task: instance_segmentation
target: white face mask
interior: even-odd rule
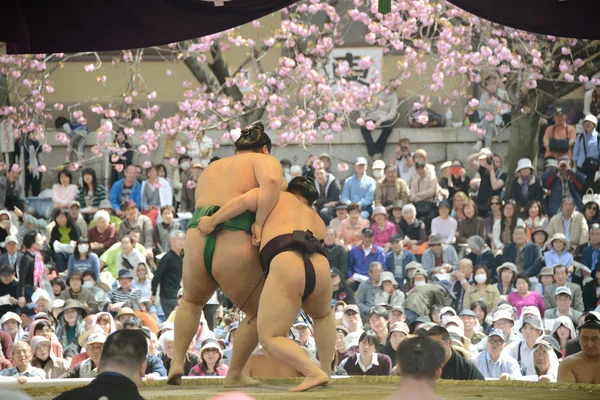
[[[342,319],[343,317],[343,311],[338,311],[336,312],[335,313],[335,319],[338,320]]]
[[[79,253],[87,253],[89,250],[89,245],[85,244],[81,244],[83,245],[79,245],[78,248]]]
[[[383,176],[383,171],[379,170],[374,170],[373,173],[373,177],[375,178],[379,178]]]
[[[180,164],[180,167],[185,170],[187,170],[190,166],[190,162],[185,161]]]
[[[82,286],[84,288],[89,289],[94,287],[94,282],[92,281],[85,281]]]
[[[487,275],[485,274],[478,274],[476,275],[475,276],[475,280],[476,282],[481,284],[485,283],[487,279]]]
[[[415,281],[414,284],[415,287],[421,286],[425,284],[427,282],[423,281]]]
[[[434,276],[440,281],[445,280],[450,280],[450,274],[435,274]]]

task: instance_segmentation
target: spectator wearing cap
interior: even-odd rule
[[[484,148],[477,153],[472,154],[467,157],[468,164],[480,175],[480,182],[477,197],[475,202],[479,212],[479,216],[486,217],[488,213],[488,199],[495,195],[500,196],[509,176],[501,169],[501,160],[500,156],[492,154],[491,150]]]
[[[392,205],[391,207],[391,211],[389,214],[388,219],[397,226],[397,229],[399,229],[398,226],[402,220],[402,210],[405,204],[402,200],[395,200]]]
[[[18,289],[18,283],[15,279],[15,272],[14,268],[6,264],[0,264],[0,319],[8,312],[13,312],[17,309]]]
[[[460,356],[452,347],[452,340],[448,331],[442,327],[437,325],[428,330],[420,329],[417,333],[419,337],[428,337],[443,347],[445,354],[442,369],[441,379],[456,380],[484,380],[484,377],[474,363]]]
[[[13,364],[16,367],[3,369],[0,373],[0,379],[8,377],[16,377],[19,383],[23,384],[31,380],[46,379],[46,374],[42,369],[31,366],[32,352],[28,343],[24,342],[19,342],[14,345],[12,349],[12,354]]]
[[[68,208],[69,204],[77,198],[78,189],[76,185],[72,183],[73,179],[71,172],[66,169],[64,169],[58,172],[58,182],[52,186],[52,199],[54,204],[54,208]]]
[[[560,264],[570,266],[573,264],[573,256],[570,252],[569,246],[569,242],[566,238],[564,234],[560,233],[555,233],[550,239],[547,244],[549,250],[544,252],[544,260],[547,265],[552,266]]]
[[[525,368],[530,363],[533,353],[535,344],[544,334],[544,329],[541,318],[536,315],[529,314],[522,318],[522,323],[519,329],[523,339],[514,341],[508,345],[503,352],[515,359],[519,364],[521,368]]]
[[[544,159],[553,158],[557,159],[562,156],[572,157],[572,149],[576,142],[576,137],[577,135],[575,127],[567,124],[565,110],[561,107],[556,107],[554,115],[554,124],[547,127],[543,137],[543,143],[545,150]]]
[[[576,310],[583,311],[584,309],[581,287],[577,284],[568,281],[568,268],[564,265],[555,265],[553,268],[553,275],[555,283],[545,287],[544,294],[544,298],[545,308],[549,309],[552,308],[556,308],[556,288],[565,286],[569,288],[572,294],[572,299],[571,306]]]
[[[220,360],[223,358],[220,346],[217,340],[213,339],[205,339],[202,343],[200,351],[201,363],[193,367],[188,376],[224,376],[227,374],[228,368],[226,364]]]
[[[389,332],[386,345],[381,349],[381,353],[387,355],[390,359],[392,363],[392,368],[396,366],[397,360],[397,353],[399,345],[408,337],[409,333],[409,329],[408,325],[404,322],[396,322],[390,325]]]
[[[327,258],[330,264],[330,268],[336,268],[343,274],[344,278],[348,264],[348,250],[342,246],[335,243],[336,235],[335,229],[330,226],[326,228],[326,234],[324,239],[323,246],[327,254]]]
[[[100,311],[93,292],[87,288],[83,288],[83,274],[78,270],[73,270],[70,274],[67,280],[67,288],[62,291],[59,298],[66,301],[70,299],[76,300],[81,303],[86,304],[89,309],[90,313],[95,314]]]
[[[392,365],[391,359],[385,354],[379,353],[380,341],[376,333],[372,331],[364,331],[357,340],[351,340],[347,345],[348,350],[358,344],[359,352],[352,355],[347,358],[340,363],[340,367],[344,369],[351,376],[355,375],[382,376],[391,375]],[[347,339],[352,336],[348,335]]]
[[[129,165],[125,170],[125,177],[119,180],[112,185],[110,193],[110,199],[113,209],[120,218],[125,218],[124,212],[120,207],[128,200],[132,200],[135,204],[136,208],[141,209],[141,184],[137,179],[137,173],[135,165]]]
[[[581,257],[581,262],[591,270],[595,270],[597,265],[600,260],[600,224],[592,224],[589,228],[589,246],[585,247],[582,252]]]
[[[512,242],[504,246],[502,257],[501,256],[502,263],[510,263],[514,264],[517,270],[515,273],[523,273],[527,276],[531,277],[537,275],[543,266],[544,264],[540,247],[533,243],[527,241],[527,234],[526,227],[522,226],[518,226],[514,228],[512,235]]]
[[[361,132],[365,142],[369,156],[379,160],[383,154],[388,138],[392,132],[394,124],[397,118],[399,105],[397,95],[394,89],[387,88],[377,93],[368,109],[361,110],[361,118],[365,121],[374,123],[370,128],[368,122],[361,126]],[[372,136],[374,129],[381,129],[381,133],[376,142]]]
[[[387,220],[387,211],[385,207],[381,206],[376,206],[373,210],[373,216],[374,222],[371,228],[374,233],[374,244],[383,248],[384,252],[388,252],[391,246],[391,238],[398,234],[396,225]]]
[[[333,290],[332,299],[338,301],[342,301],[348,304],[355,304],[354,292],[351,288],[347,283],[345,279],[345,275],[337,268],[331,268],[331,277],[333,285]]]
[[[308,351],[312,357],[316,357],[316,343],[311,331],[310,323],[303,320],[296,320],[292,326],[297,334],[297,341],[299,342],[300,346],[308,350]]]
[[[367,276],[370,264],[373,262],[377,262],[384,266],[385,262],[385,255],[383,249],[373,243],[374,233],[372,229],[367,227],[362,230],[361,237],[361,244],[355,246],[349,251],[348,258],[348,267],[346,271],[346,276],[348,281],[355,286],[362,280],[367,280]]]
[[[428,172],[425,161],[417,161],[415,164],[416,174],[410,185],[410,199],[415,205],[417,209],[417,217],[421,219],[425,218],[428,222],[435,217],[437,212],[437,193],[438,183],[437,176]]]
[[[361,214],[361,206],[357,203],[352,203],[347,206],[348,217],[342,221],[336,235],[336,243],[344,246],[349,250],[361,243],[362,237],[362,232],[364,229],[369,227],[369,220],[362,217]]]
[[[391,237],[391,250],[386,255],[386,263],[388,271],[392,271],[397,281],[402,284],[409,279],[406,268],[408,264],[417,260],[413,253],[408,250],[404,249],[404,245],[403,236],[398,234]]]
[[[524,274],[519,274],[515,277],[514,284],[517,291],[510,293],[507,297],[508,302],[516,309],[518,318],[520,316],[523,308],[527,306],[535,306],[540,312],[543,317],[545,308],[543,297],[535,291],[531,290],[531,282]]]
[[[392,208],[394,204],[398,204],[401,208],[404,204],[408,204],[409,200],[409,190],[405,181],[397,176],[397,168],[393,165],[387,165],[384,170],[384,177],[383,181],[377,184],[374,197],[374,202],[375,206],[384,206],[388,211]]]
[[[553,278],[554,273],[552,267],[543,267],[540,271],[537,276],[538,280],[538,283],[534,285],[534,290],[537,291],[540,295],[544,296],[546,287],[554,283],[554,276]]]
[[[88,356],[87,359],[73,366],[59,378],[61,379],[82,378],[95,378],[98,374],[98,368],[100,365],[103,348],[106,341],[107,337],[104,333],[95,331],[89,334],[85,341],[86,352]]]
[[[133,278],[133,273],[129,270],[125,269],[120,271],[119,272],[118,279],[119,287],[109,292],[109,297],[108,312],[114,313],[118,311],[119,307],[119,303],[122,303],[128,300],[139,300],[141,297],[141,292],[137,289],[132,288]]]
[[[343,320],[343,325],[348,329],[349,333],[356,333],[359,337],[363,330],[363,324],[360,310],[358,305],[354,304],[349,304],[344,308],[342,320]],[[346,346],[347,350],[350,347]]]
[[[402,209],[402,219],[397,226],[398,234],[402,235],[405,239],[407,236],[409,240],[404,239],[404,245],[414,254],[418,256],[422,255],[429,245],[426,242],[426,228],[424,222],[416,218],[417,216],[417,210],[413,204],[407,204]]]
[[[497,288],[500,294],[502,301],[506,301],[508,295],[516,290],[514,286],[516,276],[518,275],[518,270],[515,264],[511,262],[505,262],[496,269],[498,280],[499,281],[492,285]]]
[[[325,169],[322,163],[320,163],[319,168],[315,169],[314,173],[315,175],[315,186],[319,195],[313,206],[320,215],[326,225],[329,224],[335,212],[334,208],[339,203],[341,192],[338,180],[329,172]]]
[[[464,335],[469,340],[472,345],[476,345],[487,336],[480,329],[476,329],[477,325],[477,317],[474,311],[467,309],[460,312],[459,317],[463,323]]]
[[[578,171],[586,175],[586,188],[592,186],[594,182],[595,173],[598,171],[600,162],[600,143],[596,129],[598,122],[596,116],[591,114],[584,117],[583,124],[584,132],[578,135],[573,148],[573,159]]]
[[[69,203],[69,213],[73,221],[79,228],[82,236],[87,237],[88,233],[88,226],[83,216],[80,211],[81,207],[79,201],[75,200]]]
[[[11,266],[15,270],[17,270],[21,259],[22,255],[18,250],[19,244],[17,237],[12,235],[8,235],[4,240],[4,247],[6,251],[0,257],[0,266],[4,266],[6,265]]]
[[[506,336],[502,330],[498,329],[493,329],[490,333],[487,343],[487,349],[479,354],[479,355],[474,361],[476,365],[486,379],[519,379],[521,376],[519,363],[512,357],[503,351],[506,346]]]
[[[515,324],[514,319],[513,313],[503,309],[495,311],[492,317],[492,328],[503,330],[505,334],[507,339],[506,340],[509,344],[519,340],[516,334],[512,334],[512,331]]]
[[[519,380],[529,381],[552,382],[556,382],[558,374],[560,350],[557,354],[557,351],[561,349],[554,348],[555,344],[545,337],[544,339],[538,341],[534,346],[533,356],[530,361],[522,371],[523,376]]]
[[[379,290],[379,283],[383,270],[383,264],[379,261],[372,261],[368,266],[368,279],[362,281],[358,286],[356,302],[363,316],[367,316],[371,308],[375,306],[376,295]]]
[[[483,300],[489,310],[494,310],[498,305],[500,301],[500,294],[496,288],[490,283],[490,274],[488,268],[484,265],[476,265],[474,269],[474,278],[475,284],[466,290],[463,299],[463,309],[469,309],[472,303],[479,300]]]
[[[573,322],[573,324],[577,325],[578,321],[582,314],[582,312],[574,309],[571,307],[572,299],[572,293],[570,289],[565,286],[557,287],[555,291],[555,296],[556,308],[547,309],[544,314],[544,318],[548,320],[556,319],[560,316],[565,316],[570,318]]]
[[[6,176],[0,176],[0,204],[3,204],[7,210],[12,211],[17,207],[21,210],[25,210],[27,205],[25,198],[25,193],[23,185],[19,180],[21,169],[18,164],[13,164],[13,166],[7,171]]]
[[[585,183],[586,176],[572,167],[570,159],[566,156],[563,156],[558,159],[558,167],[551,167],[543,173],[542,178],[544,186],[550,193],[548,197],[548,216],[554,216],[559,212],[564,201],[570,200],[573,206],[569,208],[570,212],[576,208],[579,212],[583,209],[582,198],[580,193]],[[564,193],[566,189],[569,193]]]
[[[52,219],[54,224],[50,234],[49,244],[51,247],[54,261],[55,261],[58,272],[64,272],[67,268],[69,258],[74,251],[76,243],[81,236],[81,233],[78,226],[73,221],[71,216],[66,209],[55,209]]]
[[[321,153],[319,156],[319,161],[321,162],[322,168],[326,170],[327,172],[331,172],[332,161],[331,156],[327,153]]]
[[[444,200],[439,203],[438,208],[438,216],[433,219],[431,223],[431,233],[432,235],[436,234],[441,236],[445,244],[453,244],[456,239],[456,234],[458,223],[454,218],[450,216],[451,208],[449,203]]]
[[[518,161],[518,165],[515,171],[515,176],[512,183],[512,197],[516,202],[519,208],[522,209],[531,201],[542,201],[544,197],[543,187],[534,173],[535,169],[530,159],[526,158],[523,158]]]
[[[395,278],[393,273],[389,271],[384,271],[381,275],[378,285],[380,289],[376,294],[375,299],[375,305],[403,306],[405,299],[405,295],[398,287],[398,283]]]
[[[458,264],[458,258],[455,250],[453,246],[445,244],[443,238],[438,234],[432,234],[428,240],[429,247],[423,254],[421,263],[424,269],[430,274],[434,267],[445,267],[450,266],[452,270],[456,269]]]
[[[146,256],[152,255],[153,244],[152,239],[152,234],[153,226],[150,218],[140,213],[134,202],[131,199],[125,202],[122,208],[126,217],[121,224],[117,236],[117,240],[121,240],[123,237],[128,235],[132,228],[136,227],[141,230],[141,234],[139,242],[146,248]]]
[[[120,225],[122,221],[118,216],[114,215],[114,211],[112,205],[109,200],[105,199],[100,202],[100,206],[98,211],[106,211],[109,217],[108,220],[110,225],[113,225],[118,233]],[[89,225],[90,229],[97,225],[97,221],[93,218]]]
[[[360,207],[360,213],[363,218],[369,218],[372,211],[372,207],[376,185],[376,181],[371,177],[367,176],[366,172],[367,164],[367,160],[363,157],[358,157],[355,162],[355,171],[353,175],[345,180],[341,197],[341,200],[348,205],[352,203],[358,203]]]
[[[336,217],[331,220],[328,227],[332,227],[337,233],[339,230],[342,222],[348,218],[348,207],[345,203],[341,202],[339,202],[334,208],[335,213]]]

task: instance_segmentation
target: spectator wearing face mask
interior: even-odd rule
[[[100,264],[98,256],[90,250],[90,244],[88,238],[81,236],[77,242],[73,255],[69,258],[68,267],[68,271],[69,275],[76,270],[82,273],[89,271],[94,273],[96,281],[100,282]]]
[[[498,305],[500,301],[500,294],[497,288],[490,284],[488,268],[483,265],[477,265],[474,270],[474,279],[476,284],[472,286],[465,292],[463,300],[463,310],[469,309],[471,304],[475,301],[482,299],[489,310],[494,310]]]

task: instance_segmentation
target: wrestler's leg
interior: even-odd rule
[[[262,272],[258,259],[258,249],[251,245],[251,236],[245,232],[223,230],[217,234],[217,243],[213,260],[213,274],[222,289],[232,302],[242,309],[246,315],[236,331],[235,344],[232,351],[232,356],[227,375],[224,381],[224,386],[229,388],[256,385],[260,383],[242,372],[252,352],[256,349],[258,342],[258,337],[256,316],[263,285]]]
[[[305,301],[302,306],[303,310],[313,319],[315,341],[322,370],[330,376],[332,372],[331,366],[335,350],[336,331],[335,330],[335,317],[331,308],[331,301],[333,288],[330,275],[329,263],[325,257],[318,255],[314,255],[311,259],[315,268],[316,280],[315,288],[313,292]]]
[[[260,343],[271,356],[300,372],[305,378],[302,383],[289,391],[302,391],[310,389],[316,386],[328,384],[329,376],[310,360],[297,344],[288,338],[288,332],[298,313],[301,308],[305,277],[303,262],[302,258],[297,254],[292,252],[287,252],[277,255],[271,262],[270,269],[260,301],[258,315],[258,330]]]
[[[173,385],[181,385],[181,377],[184,372],[184,359],[189,346],[198,328],[203,306],[210,298],[218,287],[217,282],[209,276],[206,270],[203,256],[205,237],[201,235],[197,229],[188,229],[186,236],[184,249],[183,274],[184,291],[182,300],[177,311],[175,321],[175,332],[174,353],[167,383]]]

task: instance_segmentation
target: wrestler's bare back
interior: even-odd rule
[[[295,229],[303,231],[310,230],[317,239],[321,240],[325,239],[326,227],[320,216],[310,207],[298,199],[294,194],[287,192],[282,192],[279,201],[264,224],[261,243],[261,249],[272,239],[280,235],[292,233]]]
[[[596,357],[593,359],[588,358],[581,352],[580,352],[567,357],[561,362],[558,373],[558,383],[577,383],[600,384],[600,357]]]

